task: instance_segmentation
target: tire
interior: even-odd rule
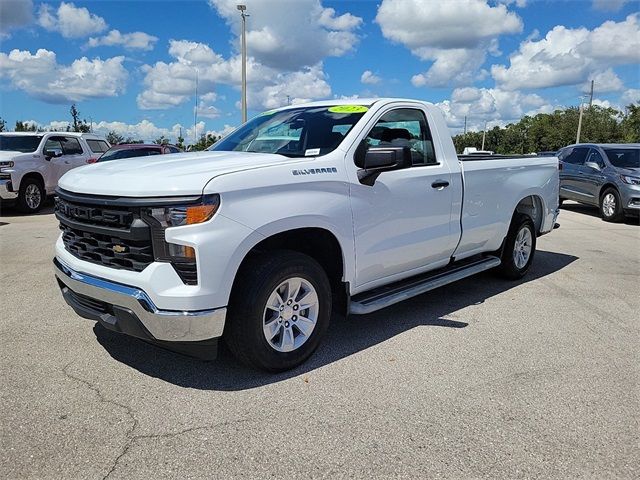
[[[608,188],[602,193],[599,204],[601,217],[604,221],[611,222],[619,222],[623,220],[624,214],[619,194],[615,188]]]
[[[17,207],[21,212],[30,214],[38,212],[42,207],[46,200],[46,193],[43,184],[39,179],[32,177],[22,178],[17,201]]]
[[[272,251],[251,260],[242,269],[235,282],[229,307],[229,315],[224,336],[227,345],[236,358],[247,365],[255,368],[273,372],[289,370],[303,363],[317,348],[329,325],[332,306],[332,299],[330,282],[323,268],[311,257],[294,251]],[[292,294],[300,283],[298,295]],[[307,303],[300,302],[306,299]]]
[[[522,214],[516,213],[510,226],[505,242],[501,258],[502,262],[499,268],[499,272],[503,277],[514,280],[522,278],[528,271],[532,263],[535,254],[536,244],[536,235],[534,223],[529,216]]]

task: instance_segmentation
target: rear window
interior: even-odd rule
[[[7,135],[0,135],[0,151],[19,151],[17,152],[27,153],[36,151],[42,138],[42,135],[35,135],[31,136],[17,135],[13,136]]]
[[[99,140],[95,140],[87,139],[86,141],[89,147],[93,153],[100,153],[107,152],[110,148],[106,141]]]
[[[159,155],[163,152],[158,148],[148,147],[150,148],[122,149],[111,150],[102,155],[98,160],[100,162],[108,161],[117,159],[138,157],[155,155]]]

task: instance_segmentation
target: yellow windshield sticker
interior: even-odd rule
[[[360,105],[339,105],[333,106],[328,108],[328,111],[332,113],[363,113],[368,111],[368,107]]]
[[[276,110],[270,110],[268,111],[262,112],[259,116],[271,115],[272,114],[276,112]]]

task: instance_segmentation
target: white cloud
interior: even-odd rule
[[[38,24],[47,30],[59,32],[64,38],[77,38],[99,33],[107,29],[108,25],[103,18],[90,13],[88,9],[83,7],[78,8],[72,3],[61,2],[56,12],[49,5],[44,3],[40,5],[38,19]]]
[[[627,90],[622,94],[621,99],[622,104],[625,106],[632,104],[640,103],[640,89],[631,88]]]
[[[122,34],[120,31],[114,29],[107,34],[101,37],[91,37],[86,45],[87,47],[108,46],[122,46],[126,49],[131,50],[141,50],[148,51],[153,49],[158,38],[143,32],[135,32]]]
[[[588,81],[582,86],[581,91],[586,93],[590,92],[592,79],[594,82],[594,92],[600,93],[620,91],[624,89],[624,85],[622,81],[611,68],[604,71],[595,72],[589,76]]]
[[[596,10],[605,11],[610,11],[615,12],[620,10],[630,0],[592,0],[592,8]]]
[[[274,1],[246,0],[248,16],[247,22],[247,45],[248,55],[253,57],[257,63],[280,70],[297,70],[307,66],[312,66],[329,56],[342,56],[354,49],[360,39],[354,31],[361,25],[362,19],[349,13],[338,16],[333,8],[324,8],[319,0]],[[209,2],[232,29],[235,34],[239,34],[240,26],[240,17],[236,7],[237,0],[209,0]]]
[[[360,80],[362,84],[378,84],[381,80],[381,78],[373,73],[372,71],[368,70],[367,70],[362,73]]]
[[[143,109],[157,109],[168,108],[179,105],[193,98],[195,90],[196,70],[199,78],[198,89],[200,95],[211,95],[217,83],[239,87],[241,74],[241,61],[239,55],[226,59],[212,50],[208,45],[182,40],[170,40],[169,54],[176,60],[169,63],[158,62],[152,66],[146,64],[142,69],[145,74],[144,84],[145,89],[137,98],[138,106]],[[247,66],[248,100],[250,108],[271,108],[287,104],[287,95],[292,103],[331,96],[331,90],[320,64],[292,72],[282,72],[256,62],[254,58],[249,58]],[[210,114],[215,112],[209,108]]]
[[[493,89],[469,87],[455,89],[452,93],[451,99],[435,104],[442,110],[449,127],[459,130],[463,127],[465,116],[467,117],[467,125],[470,130],[483,128],[485,121],[490,126],[501,125],[518,120],[525,115],[533,115],[537,113],[552,111],[553,106],[537,94],[523,94],[519,92],[511,92],[498,89]]]
[[[563,26],[556,26],[541,40],[529,40],[521,43],[519,49],[510,56],[510,63],[508,67],[501,65],[493,65],[490,72],[500,88],[511,90],[527,88],[542,88],[556,86],[581,84],[591,75],[617,65],[640,63],[640,26],[638,22],[638,14],[634,14],[619,22],[607,21],[592,31],[585,28],[569,29]]]
[[[414,85],[447,86],[452,83],[458,85],[472,82],[477,75],[477,71],[484,62],[487,50],[493,54],[499,54],[497,39],[500,35],[522,32],[523,24],[519,16],[509,11],[503,3],[491,7],[485,0],[465,0],[429,3],[428,9],[421,0],[383,0],[377,12],[376,21],[380,26],[384,37],[407,47],[411,52],[422,60],[435,62],[427,72],[415,76],[412,80]]]
[[[8,54],[0,52],[0,78],[5,78],[9,80],[13,88],[22,90],[31,96],[47,102],[56,103],[71,101],[79,101],[91,98],[112,97],[124,92],[128,76],[126,69],[121,65],[125,58],[120,56],[102,60],[98,58],[91,60],[85,57],[75,60],[69,65],[58,64],[55,53],[41,48],[34,54],[28,51],[14,49]]]
[[[25,26],[32,22],[33,18],[33,4],[32,0],[2,0],[0,3],[0,38],[8,36],[11,30]]]

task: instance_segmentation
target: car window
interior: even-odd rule
[[[423,111],[416,109],[396,109],[385,113],[371,130],[365,139],[365,143],[369,146],[410,147],[413,166],[437,163],[431,135]]]
[[[584,164],[589,149],[584,147],[577,147],[575,148],[567,149],[563,152],[561,160],[564,162],[576,165],[580,165]]]
[[[99,140],[87,139],[86,141],[89,147],[93,153],[101,153],[105,152],[109,150],[109,148],[108,144],[104,141]]]
[[[73,155],[82,154],[83,152],[82,148],[77,138],[71,137],[61,137],[60,140],[63,150],[64,155]]]
[[[59,137],[49,137],[45,143],[43,151],[46,152],[52,152],[58,155],[63,155],[63,150],[62,145]]]
[[[101,162],[125,158],[139,157],[144,156],[159,155],[162,153],[160,148],[154,147],[141,147],[143,148],[125,149],[113,149],[107,152],[100,157],[99,157],[98,161]]]
[[[586,161],[591,162],[598,164],[601,168],[605,166],[604,160],[603,159],[601,155],[597,150],[593,149],[591,149],[588,156]]]
[[[0,151],[16,151],[24,153],[35,152],[42,138],[42,135],[17,135],[13,136],[9,135],[0,135]]]
[[[178,147],[173,147],[171,146],[169,147],[168,147],[170,151],[170,153],[180,153],[180,149],[176,148]]]

